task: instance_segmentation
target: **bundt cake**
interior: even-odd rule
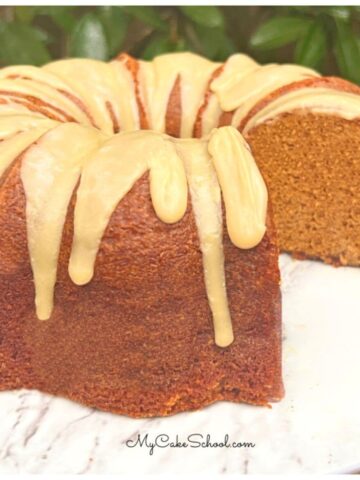
[[[333,263],[357,265],[360,260],[359,224],[360,206],[358,147],[360,140],[360,88],[340,79],[320,77],[315,71],[295,65],[260,65],[246,55],[235,54],[223,65],[190,53],[160,55],[151,62],[139,61],[125,54],[108,63],[85,59],[70,59],[53,62],[42,67],[17,66],[0,69],[0,229],[0,279],[2,319],[0,323],[0,389],[31,388],[67,397],[93,407],[132,416],[166,415],[201,407],[220,399],[263,405],[282,399],[281,360],[281,305],[278,264],[278,247],[297,256],[316,258]]]

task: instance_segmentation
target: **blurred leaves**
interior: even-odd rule
[[[108,57],[108,44],[104,27],[100,19],[93,13],[88,13],[80,19],[73,31],[70,38],[70,43],[69,52],[71,56],[78,57],[87,57],[102,60],[106,60]]]
[[[171,42],[168,37],[164,36],[159,36],[152,39],[148,44],[143,53],[143,58],[146,60],[151,60],[157,55],[163,54],[169,52],[184,51],[186,44],[184,40],[179,40],[176,42]]]
[[[343,76],[357,83],[360,83],[360,55],[359,42],[356,38],[349,24],[339,20],[336,23],[337,30],[335,44],[335,54],[340,71]]]
[[[286,17],[272,18],[270,19],[259,27],[252,36],[250,40],[250,45],[255,49],[260,49],[265,50],[274,49],[295,41],[305,33],[309,26],[311,20],[305,17]]]
[[[56,25],[60,28],[64,30],[64,32],[69,33],[72,31],[76,24],[76,19],[73,13],[75,7],[63,6],[41,6],[37,7],[27,7],[28,8],[33,8],[38,15],[43,16],[49,16]],[[18,9],[22,9],[26,7],[18,7]]]
[[[348,6],[294,6],[277,10],[277,15],[264,21],[255,31],[250,38],[250,45],[254,52],[280,49],[288,44],[296,42],[293,51],[293,62],[316,69],[326,74],[338,74],[352,81],[360,84],[360,37],[359,33],[360,17],[360,8]],[[324,63],[327,70],[324,72]]]
[[[29,25],[15,21],[11,23],[7,23],[1,20],[0,27],[1,59],[5,65],[20,64],[24,64],[41,65],[47,62],[51,59],[48,49],[47,49],[45,37],[42,31]]]
[[[335,19],[345,20],[346,21],[350,20],[352,12],[352,7],[346,6],[326,6],[328,7],[323,7],[325,12],[329,15]]]
[[[125,11],[145,24],[153,27],[161,31],[168,31],[168,24],[160,17],[159,11],[157,7],[144,6],[140,7],[134,6],[129,6],[127,7],[122,7]]]
[[[199,25],[194,25],[194,34],[198,45],[199,53],[211,59],[224,60],[230,55],[236,52],[236,46],[232,40],[222,28],[210,28]]]
[[[184,15],[197,24],[202,25],[206,27],[215,28],[217,27],[224,28],[225,22],[224,17],[221,11],[218,7],[214,6],[179,6],[180,10],[182,11]]]
[[[216,61],[222,61],[235,52],[243,52],[251,55],[261,62],[279,62],[296,63],[317,69],[323,74],[340,75],[360,84],[360,6],[354,6],[241,6],[235,7],[205,6],[33,6],[0,6],[0,66],[24,63],[41,65],[53,59],[71,56],[86,57],[107,60],[124,51],[141,58],[150,59],[157,55],[168,52],[191,51],[205,56]]]
[[[326,51],[326,46],[327,40],[325,28],[321,23],[312,22],[308,25],[307,30],[297,43],[295,50],[294,59],[295,63],[316,69],[320,67],[324,58]]]
[[[26,23],[31,23],[36,13],[36,8],[31,6],[25,6],[19,7],[21,6],[16,6],[14,12],[15,18],[21,22]]]
[[[105,31],[109,53],[110,56],[115,56],[119,51],[122,45],[126,35],[130,19],[126,14],[121,7],[113,6],[103,6],[99,8],[99,17],[103,24]]]

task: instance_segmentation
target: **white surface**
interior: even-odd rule
[[[292,260],[283,254],[280,259],[282,276],[284,337],[284,375],[286,398],[269,409],[222,402],[199,411],[160,419],[136,420],[95,411],[65,400],[29,391],[0,393],[0,473],[182,473],[313,473],[342,472],[360,466],[360,269],[330,267],[316,262]],[[256,446],[251,449],[203,448],[156,448],[152,457],[146,447],[127,448],[124,442],[129,438],[136,438],[139,433],[148,433],[150,440],[162,432],[175,440],[176,433],[183,442],[190,433],[210,434],[212,442],[221,441],[227,432],[231,441],[255,442]]]

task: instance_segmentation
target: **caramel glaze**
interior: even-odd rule
[[[244,128],[245,132],[254,126],[288,110],[303,108],[330,112],[350,118],[360,115],[359,93],[344,87],[341,92],[325,81],[320,88],[292,91],[286,86],[309,81],[319,88],[321,79],[315,71],[292,65],[267,65],[262,67],[244,54],[233,55],[223,66],[189,53],[158,56],[153,62],[141,62],[124,54],[108,64],[92,60],[74,59],[52,62],[41,69],[25,66],[4,68],[0,72],[0,120],[10,121],[11,128],[2,132],[0,174],[5,172],[23,151],[21,175],[27,199],[26,209],[29,252],[35,281],[37,314],[40,319],[49,319],[53,308],[52,301],[61,236],[67,209],[73,189],[80,179],[75,212],[75,228],[73,250],[70,258],[69,273],[74,282],[80,285],[91,281],[98,248],[110,216],[118,202],[132,189],[135,182],[149,171],[151,197],[156,214],[164,223],[175,223],[181,220],[186,208],[189,184],[204,261],[205,282],[210,306],[213,313],[216,344],[226,346],[234,341],[225,285],[221,222],[214,223],[215,235],[206,233],[213,219],[205,214],[212,197],[215,218],[221,218],[220,188],[224,199],[229,235],[235,246],[249,250],[260,243],[265,233],[267,194],[265,185],[245,141],[233,127],[214,128],[227,123]],[[191,133],[203,139],[190,141],[166,137],[164,131],[175,137],[188,137]],[[124,133],[148,127],[155,128],[157,132]],[[258,106],[268,95],[274,95],[272,102]],[[197,172],[197,158],[204,158],[203,165]],[[89,205],[98,210],[96,215],[89,214]]]

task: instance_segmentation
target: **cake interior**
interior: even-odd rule
[[[247,136],[257,163],[266,182],[271,196],[280,249],[299,258],[315,258],[334,265],[360,265],[360,135],[360,122],[352,121],[336,116],[297,111],[285,114],[252,129]]]

